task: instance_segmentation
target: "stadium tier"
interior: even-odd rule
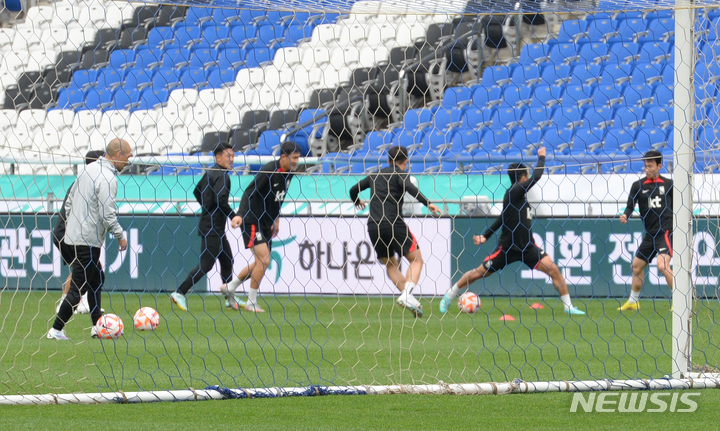
[[[283,139],[297,141],[308,154],[325,157],[320,173],[376,170],[388,145],[401,144],[412,150],[411,172],[458,173],[500,172],[503,163],[532,157],[540,143],[551,148],[551,159],[557,156],[555,173],[632,171],[638,163],[625,161],[619,168],[607,161],[619,155],[633,160],[652,147],[670,155],[672,147],[673,47],[674,19],[671,11],[596,13],[551,24],[542,20],[531,25],[533,34],[550,28],[542,38],[517,38],[520,22],[484,15],[415,14],[379,7],[377,2],[356,2],[349,14],[190,7],[91,2],[64,2],[29,8],[24,21],[0,32],[0,49],[5,54],[0,72],[5,108],[0,116],[3,153],[17,158],[12,173],[73,173],[71,165],[42,166],[21,163],[39,153],[80,155],[110,135],[125,137],[136,146],[136,155],[190,154],[209,151],[219,143],[230,142],[239,153],[271,156]],[[717,12],[702,13],[696,30],[705,36],[699,46],[701,57],[696,69],[697,139],[700,150],[714,149],[718,116],[715,104],[719,66],[716,60]],[[511,52],[506,61],[487,62],[488,47]],[[718,163],[703,155],[696,169],[714,171]],[[192,173],[192,169],[158,169],[151,172]]]

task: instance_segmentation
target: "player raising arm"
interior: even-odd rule
[[[435,205],[430,203],[415,185],[411,183],[407,170],[408,154],[406,147],[396,146],[389,149],[389,166],[384,168],[377,173],[364,178],[349,190],[350,198],[358,209],[365,208],[366,203],[357,196],[365,189],[371,189],[370,207],[368,221],[368,232],[378,258],[386,267],[388,277],[401,293],[397,301],[398,305],[408,309],[417,317],[422,317],[422,306],[412,294],[413,289],[417,285],[423,265],[422,256],[415,237],[410,231],[403,218],[401,211],[405,193],[409,193],[428,208],[433,215],[440,215],[442,211]],[[410,264],[405,277],[399,270],[399,261],[404,256]]]
[[[237,213],[242,219],[232,221],[232,228],[242,226],[243,240],[246,249],[251,249],[254,256],[254,261],[240,272],[236,278],[221,286],[221,292],[225,294],[228,306],[236,309],[240,306],[235,298],[235,291],[240,284],[250,278],[250,288],[248,292],[248,300],[244,307],[246,311],[257,312],[265,312],[259,306],[257,300],[259,286],[270,263],[270,255],[272,244],[272,238],[279,233],[279,217],[286,193],[300,158],[301,150],[294,142],[285,142],[281,146],[279,159],[265,164],[245,190]]]
[[[639,299],[645,276],[645,269],[657,255],[657,270],[664,275],[669,286],[673,289],[673,274],[670,264],[672,255],[673,181],[660,175],[659,172],[662,166],[662,154],[655,150],[649,150],[644,157],[644,162],[646,176],[632,184],[625,212],[619,218],[621,223],[625,224],[634,211],[635,207],[639,206],[640,216],[643,221],[646,233],[640,245],[632,262],[632,280],[630,298],[617,310],[624,311],[640,309]]]
[[[528,168],[522,163],[513,163],[508,168],[508,174],[512,182],[504,196],[502,213],[482,235],[472,237],[476,246],[485,243],[493,234],[502,228],[496,249],[476,268],[464,274],[459,281],[446,292],[440,303],[440,312],[445,313],[459,291],[479,279],[500,271],[510,263],[520,261],[529,267],[547,274],[552,280],[554,287],[559,292],[566,313],[581,315],[586,314],[572,305],[566,282],[559,269],[549,256],[534,243],[532,231],[532,209],[527,200],[527,193],[539,180],[543,174],[545,163],[546,149],[541,147],[538,151],[539,159],[532,176],[528,176]]]

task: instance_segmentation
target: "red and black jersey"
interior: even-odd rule
[[[647,233],[654,236],[661,231],[671,231],[673,227],[673,180],[660,176],[655,179],[651,179],[644,177],[632,184],[625,211],[625,215],[629,218],[637,205]]]
[[[270,229],[278,217],[285,198],[286,193],[293,176],[292,172],[284,172],[277,160],[263,165],[259,172],[245,190],[242,197],[238,213],[243,219],[243,223],[247,225],[258,225],[262,229]]]
[[[524,182],[516,182],[506,191],[503,201],[503,208],[501,214],[489,228],[482,234],[485,238],[489,238],[502,227],[502,232],[497,244],[507,251],[514,247],[524,251],[528,244],[534,244],[532,229],[533,210],[527,200],[527,193],[539,180],[542,176],[545,164],[545,156],[539,158],[532,176]]]
[[[402,206],[404,202],[404,196],[406,192],[415,198],[425,206],[429,204],[427,199],[411,181],[408,173],[394,165],[383,168],[378,172],[364,178],[349,190],[350,199],[357,204],[359,192],[371,188],[371,196],[369,206],[369,214],[368,223],[378,224],[381,228],[392,228],[397,223],[404,223],[402,216]]]

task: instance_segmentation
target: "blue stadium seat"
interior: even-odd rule
[[[148,49],[139,51],[136,57],[135,62],[133,69],[152,69],[156,68],[160,66],[164,51],[161,49]]]
[[[628,128],[633,129],[642,126],[642,121],[645,113],[642,108],[624,107],[624,106],[617,109],[615,113],[613,127],[618,128]]]
[[[598,107],[608,107],[615,106],[623,101],[622,97],[625,90],[628,86],[628,84],[624,84],[621,86],[612,84],[608,85],[601,84],[596,90],[593,95],[593,106]]]
[[[99,70],[78,70],[73,73],[71,81],[70,86],[83,90],[93,87],[97,84],[98,75],[100,74]]]
[[[572,150],[573,154],[579,154],[586,152],[594,154],[598,154],[601,148],[605,133],[605,131],[600,129],[584,127],[575,131],[575,134],[573,140]]]
[[[204,69],[196,68],[189,68],[186,72],[181,75],[180,80],[179,86],[183,88],[190,88],[201,89],[208,86],[207,78]]]
[[[540,65],[532,63],[534,64],[520,64],[521,67],[514,68],[511,75],[511,79],[513,84],[519,86],[531,86],[536,84],[541,81],[540,74]]]
[[[99,69],[99,73],[96,86],[101,88],[105,88],[113,90],[124,85],[126,73],[125,71],[108,68]]]
[[[224,69],[233,68],[231,69],[236,69],[244,65],[247,55],[247,51],[237,47],[227,47],[224,49],[219,50],[217,60],[218,58],[217,64],[219,68]]]
[[[597,87],[596,85],[590,85],[570,84],[565,86],[562,102],[562,106],[574,106],[581,107],[585,105],[592,105],[593,101],[592,97]]]
[[[638,60],[639,44],[632,42],[618,42],[610,44],[608,55],[607,63],[630,63]]]
[[[188,67],[193,68],[199,68],[206,69],[210,67],[217,66],[219,53],[218,49],[206,48],[200,48],[193,51]]]
[[[85,93],[85,103],[77,110],[82,110],[86,109],[91,110],[96,110],[100,109],[104,110],[108,108],[112,105],[113,95],[112,91],[102,88],[89,88]]]
[[[380,153],[387,150],[388,148],[392,147],[395,134],[393,131],[371,131],[366,134],[364,142],[364,148],[366,148],[370,151]]]
[[[662,80],[663,65],[655,63],[640,63],[635,65],[635,67],[632,71],[632,74],[630,82],[631,85],[645,85],[650,86],[656,82],[658,82]]]
[[[229,68],[220,69],[219,67],[214,67],[206,70],[206,76],[207,86],[213,88],[219,88],[226,84],[233,83],[236,77],[235,69]]]
[[[202,28],[197,26],[193,26],[189,23],[185,25],[178,24],[175,28],[175,41],[173,45],[183,49],[192,48],[194,45],[202,42]]]
[[[473,108],[468,110],[463,113],[462,118],[462,122],[465,127],[470,128],[474,128],[491,127],[493,118],[494,110],[490,108],[486,108],[482,109]]]
[[[115,110],[130,110],[132,107],[133,99],[133,95],[137,92],[133,91],[128,91],[124,89],[120,89],[114,92],[113,97],[112,103],[108,109]]]
[[[601,42],[592,42],[590,43],[586,43],[581,45],[579,52],[579,56],[585,61],[589,64],[595,63],[599,64],[604,61],[607,61],[608,56],[609,48],[608,44]]]
[[[601,19],[594,19],[588,22],[587,33],[591,42],[602,42],[606,41],[606,37],[615,35],[617,32],[617,23],[613,20],[609,18],[603,18]]]
[[[668,140],[666,135],[663,131],[658,129],[645,127],[639,130],[635,138],[635,150],[640,153],[643,154],[652,149],[664,147],[668,145]]]
[[[607,154],[620,153],[629,154],[635,150],[635,135],[636,131],[631,129],[616,129],[610,128],[605,135],[603,143],[603,153]]]
[[[588,38],[587,31],[589,22],[584,20],[563,20],[557,39],[559,42],[574,42],[576,43],[584,38]]]
[[[281,143],[281,138],[285,131],[279,130],[268,130],[261,134],[258,142],[258,146],[256,150],[260,155],[276,155],[279,150]]]
[[[566,155],[572,153],[574,145],[574,135],[575,131],[571,129],[551,127],[542,132],[543,141],[548,147],[553,149],[553,153]]]
[[[673,110],[665,107],[666,106],[658,106],[656,107],[652,107],[646,110],[644,117],[645,121],[644,127],[648,128],[655,127],[653,128],[666,129],[671,128],[673,123]]]
[[[190,57],[192,56],[192,51],[188,49],[170,49],[165,51],[162,57],[161,62],[159,67],[164,69],[173,68],[179,68],[184,67],[188,65],[190,61]]]
[[[563,95],[564,87],[560,86],[552,86],[543,84],[535,87],[531,106],[538,106],[549,107],[561,103]]]
[[[393,146],[397,145],[406,147],[409,152],[421,155],[427,152],[427,148],[423,148],[423,140],[424,134],[422,131],[414,130],[400,129],[395,131],[392,141]]]
[[[643,18],[630,18],[628,19],[619,20],[617,28],[618,35],[616,37],[623,42],[636,42],[638,38],[646,34],[647,34],[648,24]]]
[[[198,43],[194,45],[194,49],[205,48],[215,48],[219,45],[227,43],[230,39],[230,27],[224,26],[211,26],[202,30],[202,40]]]
[[[232,26],[230,36],[230,42],[236,46],[241,46],[248,40],[252,41],[256,39],[258,30],[258,27],[251,25],[246,25],[242,26]]]
[[[653,95],[655,99],[657,104],[664,104],[669,105],[673,100],[674,96],[672,88],[666,86],[662,84],[654,87]]]
[[[640,36],[638,42],[642,43],[650,41],[668,41],[674,36],[675,26],[675,22],[672,16],[668,17],[659,16],[657,12],[669,12],[667,11],[652,11],[647,17],[647,25],[646,34]]]
[[[629,107],[639,107],[643,105],[642,100],[643,94],[648,87],[648,85],[644,84],[637,85],[628,85],[623,94],[623,105]]]
[[[532,100],[533,89],[532,87],[522,86],[518,87],[514,86],[508,86],[503,92],[503,104],[518,107],[527,105],[531,104]]]
[[[295,44],[299,43],[301,40],[306,39],[311,37],[314,26],[312,25],[291,25],[287,27],[284,33],[284,37],[286,41],[289,41]]]
[[[608,64],[604,65],[600,81],[601,85],[616,85],[616,86],[625,84],[629,82],[634,69],[634,65],[630,63]]]
[[[257,44],[266,46],[270,46],[276,43],[281,43],[284,39],[284,34],[285,28],[281,26],[277,25],[268,25],[264,26],[260,26],[257,37]]]
[[[501,87],[510,83],[510,72],[508,66],[490,66],[485,69],[482,76],[481,85],[482,85],[488,88],[496,85]]]
[[[644,43],[640,46],[639,55],[637,61],[643,63],[656,63],[664,65],[672,61],[674,48],[674,45],[666,42],[660,42],[653,41]]]
[[[451,109],[457,107],[462,107],[472,102],[472,92],[470,88],[465,86],[460,87],[450,87],[445,90],[443,97],[442,106],[447,109]]]
[[[168,90],[164,89],[158,89],[146,88],[137,94],[133,100],[136,104],[132,110],[146,110],[153,109],[162,105],[167,102],[169,94]]]
[[[517,108],[503,103],[495,112],[493,116],[492,124],[495,129],[499,127],[503,128],[511,133],[516,129],[522,127],[522,117],[524,113],[528,108],[527,107]]]
[[[523,128],[528,129],[536,128],[541,129],[551,126],[552,122],[551,120],[553,112],[558,108],[555,107],[544,106],[540,104],[534,104],[525,111],[521,119]]]
[[[573,65],[572,76],[572,81],[576,80],[585,85],[597,84],[599,82],[601,74],[603,69],[602,65],[596,64],[584,64],[582,61]]]
[[[453,109],[447,109],[441,108],[434,112],[433,120],[435,128],[442,130],[445,130],[459,126],[462,122],[463,111],[457,108]]]
[[[410,130],[422,129],[430,127],[433,125],[433,119],[434,113],[433,109],[427,108],[420,108],[418,109],[410,109],[405,113],[403,121],[404,128]]]
[[[574,106],[562,106],[554,111],[551,118],[554,126],[560,128],[574,129],[582,126],[584,121],[581,109]]]
[[[240,10],[235,9],[217,8],[213,10],[212,21],[217,24],[222,25],[228,24],[241,18],[240,14]]]
[[[424,138],[424,146],[431,152],[440,155],[457,154],[465,149],[461,146],[455,146],[452,137],[455,132],[454,130],[446,131],[436,129],[426,132]]]
[[[498,128],[500,129],[490,129],[481,134],[481,139],[482,149],[491,153],[499,154],[503,154],[513,147],[512,139],[510,131],[506,129]]]
[[[84,92],[77,88],[71,87],[73,88],[61,88],[58,93],[58,98],[57,107],[61,109],[76,109],[84,104]]]
[[[586,62],[587,60],[579,56],[578,51],[579,46],[573,42],[563,42],[554,44],[550,50],[549,59],[550,63],[555,66],[568,65],[581,61]]]
[[[463,148],[467,151],[471,151],[474,149],[481,147],[481,134],[478,130],[465,128],[459,128],[452,136],[451,140],[452,142],[452,147],[455,149],[459,148]]]
[[[271,61],[277,49],[277,46],[275,49],[269,48],[256,48],[248,51],[246,59],[245,66],[249,68],[256,67],[265,62]]]
[[[569,64],[553,63],[544,63],[541,68],[541,78],[543,84],[552,85],[559,85],[568,81],[572,76],[572,68]]]
[[[148,37],[146,46],[150,49],[162,49],[168,44],[173,43],[175,38],[174,29],[170,27],[153,27],[148,33]]]
[[[525,65],[533,63],[541,63],[549,60],[550,51],[551,45],[547,44],[539,43],[534,44],[530,44],[526,45],[521,49],[521,53],[519,59],[519,63]]]
[[[124,70],[130,68],[134,66],[137,53],[135,50],[126,49],[126,50],[119,49],[111,52],[109,62],[109,67],[118,70]]]
[[[128,69],[128,70],[123,87],[126,89],[140,91],[147,87],[151,86],[153,77],[156,73],[156,69],[135,68]]]
[[[184,24],[190,26],[199,26],[204,24],[213,22],[213,15],[214,9],[203,7],[196,7],[190,6],[186,12]]]
[[[180,86],[184,75],[186,73],[186,69],[167,68],[160,68],[155,74],[152,79],[152,85],[153,89],[166,89],[170,90]]]
[[[510,137],[514,147],[518,148],[522,151],[528,153],[532,151],[536,151],[539,146],[543,145],[543,134],[541,130],[537,129],[522,129],[517,131]],[[552,144],[548,143],[548,146],[552,148]]]
[[[467,109],[472,108],[480,109],[501,103],[503,99],[503,89],[497,86],[486,87],[481,85],[479,86],[474,86],[472,92],[472,104],[463,108]]]
[[[615,114],[613,109],[607,106],[600,106],[596,105],[585,110],[583,114],[584,121],[583,123],[584,127],[595,128],[608,128],[614,121],[613,121]]]
[[[640,175],[644,173],[644,162],[641,160],[630,160],[626,161],[620,161],[614,162],[607,164],[603,167],[603,172],[622,174],[635,174]]]

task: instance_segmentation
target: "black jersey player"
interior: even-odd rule
[[[508,173],[511,183],[504,196],[502,213],[483,234],[474,236],[474,244],[479,245],[485,243],[490,236],[502,228],[497,247],[478,267],[464,274],[461,278],[443,297],[440,304],[440,313],[445,313],[459,291],[479,279],[500,271],[510,263],[520,261],[529,267],[547,274],[552,280],[554,287],[559,292],[566,314],[586,314],[572,305],[566,282],[558,267],[547,254],[534,243],[531,226],[533,211],[527,200],[527,193],[540,179],[544,171],[546,150],[542,147],[538,151],[539,160],[531,177],[527,168],[524,164],[514,163],[509,166]]]
[[[402,216],[402,207],[405,193],[409,193],[428,208],[433,215],[440,215],[441,211],[436,205],[429,203],[427,199],[411,181],[407,170],[408,152],[405,147],[397,146],[389,149],[388,154],[389,165],[378,172],[364,178],[349,190],[350,198],[357,208],[364,208],[366,204],[359,197],[359,193],[367,188],[371,190],[368,221],[368,232],[378,258],[386,267],[388,276],[401,293],[397,301],[400,306],[408,309],[417,317],[422,317],[422,308],[418,300],[412,295],[412,291],[418,282],[423,264],[422,256],[415,237],[410,231]],[[403,276],[399,268],[399,261],[404,256],[410,263],[406,276]]]
[[[645,270],[648,265],[657,256],[657,269],[666,279],[669,286],[673,289],[673,274],[670,264],[672,255],[673,181],[659,174],[662,164],[662,154],[655,150],[649,150],[644,157],[644,167],[646,176],[633,183],[631,187],[625,212],[619,218],[622,224],[626,223],[636,207],[639,207],[640,216],[644,224],[645,234],[632,262],[632,280],[630,298],[617,310],[626,311],[639,309],[639,299],[644,280]]]
[[[251,249],[254,256],[254,261],[240,272],[236,278],[221,286],[221,291],[225,294],[228,305],[236,309],[243,304],[238,304],[235,298],[235,291],[240,284],[249,279],[251,284],[248,293],[248,300],[244,305],[245,311],[264,312],[259,306],[257,300],[259,286],[270,263],[270,255],[272,244],[272,238],[279,233],[279,216],[287,191],[300,158],[301,150],[294,142],[286,142],[281,145],[279,158],[264,165],[253,180],[245,190],[241,199],[240,207],[237,212],[241,220],[233,220],[232,227],[242,227],[243,242],[246,249]]]

